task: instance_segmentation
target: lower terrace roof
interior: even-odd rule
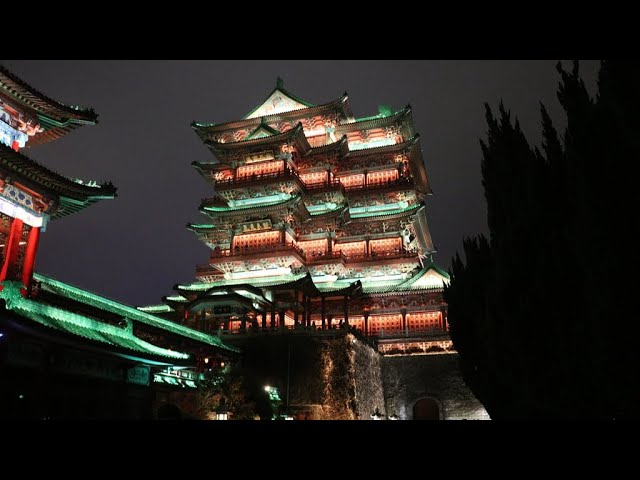
[[[71,285],[41,274],[34,274],[34,280],[40,282],[41,288],[66,298],[98,308],[153,327],[196,341],[233,352],[238,352],[236,348],[225,344],[217,337],[192,329],[169,320],[158,317],[132,307]]]
[[[70,311],[65,309],[31,299],[22,297],[20,290],[24,287],[20,282],[12,281],[6,281],[2,283],[3,289],[0,293],[0,298],[5,300],[6,309],[26,318],[52,329],[115,347],[131,351],[154,358],[158,357],[166,361],[160,363],[174,363],[170,361],[183,361],[191,359],[189,354],[159,347],[137,337],[133,333],[131,323],[124,328],[99,321]]]
[[[449,274],[444,270],[431,261],[428,263],[409,279],[397,281],[366,281],[362,283],[362,294],[373,294],[409,291],[421,291],[441,289],[440,285],[429,285],[419,282],[428,272],[432,270],[445,281],[449,281]],[[189,284],[179,284],[174,286],[174,290],[199,294],[215,288],[249,286],[260,288],[265,288],[277,286],[285,286],[304,279],[306,272],[295,275],[281,275],[261,278],[248,282],[246,278],[241,279],[223,280],[208,283],[196,282]],[[322,294],[326,296],[327,294],[338,295],[353,287],[354,283],[359,283],[359,280],[338,280],[331,282],[314,282],[316,289]],[[187,299],[183,297],[183,302],[188,303]]]

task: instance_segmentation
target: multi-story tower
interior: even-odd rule
[[[207,162],[193,162],[195,169],[215,188],[212,196],[203,200],[199,210],[209,218],[207,223],[187,225],[212,250],[207,263],[196,268],[197,282],[173,287],[180,293],[163,299],[168,306],[150,306],[147,310],[173,315],[207,330],[220,329],[233,332],[259,328],[311,327],[327,329],[346,324],[368,335],[399,336],[409,332],[446,329],[445,309],[442,300],[442,281],[449,277],[430,260],[435,250],[427,224],[426,201],[431,192],[420,147],[420,138],[414,129],[410,105],[398,111],[381,105],[377,115],[355,119],[346,93],[335,101],[319,105],[310,104],[287,91],[280,80],[264,102],[240,120],[221,124],[193,123],[194,130],[215,157]]]

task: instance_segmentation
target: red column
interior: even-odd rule
[[[4,261],[0,275],[0,281],[4,280],[11,274],[16,275],[12,271],[17,259],[18,250],[23,226],[23,221],[14,217],[12,222],[5,249],[5,256]]]
[[[39,242],[40,227],[31,227],[27,242],[22,277],[22,281],[26,288],[28,294],[30,294],[31,290],[32,277],[34,268],[36,255]]]

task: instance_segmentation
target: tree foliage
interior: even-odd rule
[[[251,374],[242,370],[237,366],[230,369],[217,367],[206,374],[205,380],[201,381],[197,393],[197,408],[196,415],[202,419],[209,419],[215,416],[216,412],[227,412],[231,420],[253,420],[256,416],[269,421],[275,412],[272,403],[262,387]]]
[[[631,62],[603,61],[599,72],[597,97],[591,98],[580,76],[577,61],[570,72],[558,64],[560,79],[558,98],[567,116],[567,126],[561,138],[542,104],[542,149],[530,146],[519,125],[501,103],[497,116],[486,105],[487,139],[482,141],[482,179],[488,211],[489,239],[482,235],[463,240],[465,262],[456,254],[451,263],[451,286],[445,289],[452,340],[459,353],[463,377],[493,418],[536,417],[634,417],[640,401],[640,387],[637,383],[640,328],[628,309],[632,294],[624,283],[624,273],[634,250],[629,241],[634,217],[622,215],[624,205],[631,206],[633,164],[640,160],[640,66]]]

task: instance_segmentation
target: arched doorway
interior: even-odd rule
[[[413,408],[413,420],[440,420],[440,409],[438,403],[435,399],[431,398],[422,398],[416,402]]]

